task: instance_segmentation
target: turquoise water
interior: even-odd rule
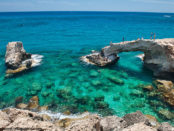
[[[73,113],[83,112],[85,111],[96,112],[105,115],[110,115],[114,114],[121,116],[134,111],[139,110],[146,114],[150,114],[156,117],[161,121],[166,121],[167,119],[161,116],[158,111],[164,109],[172,111],[171,107],[168,107],[165,103],[159,104],[162,102],[156,98],[151,98],[147,95],[150,93],[143,90],[141,85],[150,85],[155,78],[152,76],[152,72],[144,68],[142,61],[135,56],[142,53],[140,52],[131,52],[118,54],[121,57],[117,64],[104,68],[87,65],[84,63],[80,62],[79,58],[84,55],[89,54],[91,50],[99,50],[110,43],[110,41],[115,42],[121,41],[123,36],[128,40],[136,39],[139,37],[150,38],[150,33],[154,31],[157,35],[157,38],[174,38],[174,14],[146,13],[98,12],[19,12],[17,13],[0,13],[0,108],[14,106],[15,98],[19,96],[24,96],[24,102],[27,102],[31,97],[36,95],[39,96],[40,101],[40,105],[49,105],[49,109],[58,112],[63,112],[68,110]],[[39,54],[44,56],[42,63],[40,66],[19,74],[13,77],[4,79],[5,72],[4,57],[6,44],[11,41],[22,41],[27,52],[34,54]],[[111,80],[111,78],[117,79],[121,83],[116,83]],[[171,17],[166,17],[167,14]],[[159,103],[156,105],[153,103]]]

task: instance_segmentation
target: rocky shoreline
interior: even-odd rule
[[[139,111],[133,113],[127,114],[123,117],[119,117],[115,115],[102,117],[102,115],[85,112],[81,114],[73,115],[68,111],[58,115],[52,115],[55,113],[48,113],[48,106],[39,106],[39,99],[37,96],[33,96],[27,104],[22,103],[22,98],[20,97],[17,98],[15,104],[16,108],[7,108],[0,111],[0,129],[4,130],[11,129],[15,129],[19,128],[20,129],[39,130],[54,131],[52,130],[59,131],[141,131],[139,130],[146,131],[174,131],[174,128],[170,124],[166,122],[160,123],[155,117],[148,114],[144,114]],[[174,85],[171,81],[161,80],[157,80],[153,82],[155,86],[150,85],[141,87],[145,90],[150,92],[149,97],[155,97],[159,96],[163,101],[172,106],[174,105],[174,94],[173,96]],[[174,114],[166,110],[160,110],[159,113],[168,119],[172,119]]]
[[[165,123],[159,123],[156,119],[156,118],[150,115],[145,115],[143,114],[139,111],[133,113],[127,114],[121,118],[122,117],[113,116],[101,117],[100,115],[96,114],[86,113],[73,118],[67,118],[69,117],[62,119],[58,118],[54,118],[46,114],[34,112],[26,110],[13,108],[6,108],[8,109],[1,110],[0,113],[0,130],[5,131],[10,130],[22,129],[24,130],[28,129],[28,131],[39,131],[37,130],[46,131],[142,131],[173,131],[174,129],[170,124],[163,122]]]

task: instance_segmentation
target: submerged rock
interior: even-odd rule
[[[40,64],[42,58],[41,56],[33,55],[29,53],[26,53],[26,51],[24,49],[22,42],[9,42],[6,49],[5,62],[5,63],[7,67],[6,75],[7,74],[13,74],[18,73],[22,71],[26,70],[32,67],[36,66]]]
[[[158,90],[162,95],[162,97],[164,100],[165,101],[166,101],[169,105],[174,106],[174,85],[172,81],[161,80],[157,80],[154,82]]]
[[[119,85],[123,85],[124,83],[124,81],[120,79],[115,77],[116,76],[108,76],[107,78],[112,82]]]
[[[91,83],[93,86],[101,86],[102,85],[101,81],[97,80],[92,80]]]
[[[161,114],[159,115],[167,119],[169,119],[169,120],[174,118],[174,114],[171,112],[167,110],[163,109],[161,109],[161,111],[160,109],[158,113]]]
[[[97,77],[99,73],[97,71],[93,70],[90,71],[90,76],[93,77]]]

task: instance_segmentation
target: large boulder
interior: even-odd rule
[[[139,111],[136,111],[138,112],[127,114],[122,118],[127,122],[128,127],[129,126],[137,123],[143,122],[146,123],[147,122],[147,118]]]
[[[28,60],[26,59],[31,59],[31,54],[27,53],[26,52],[23,47],[23,46],[22,42],[9,42],[7,46],[6,51],[5,61],[7,68],[12,69],[16,69],[20,67],[23,61]]]
[[[6,74],[13,74],[18,73],[22,71],[26,70],[32,67],[40,65],[41,59],[42,61],[42,56],[38,55],[33,55],[29,53],[26,53],[26,51],[24,49],[22,42],[9,42],[6,49],[5,62],[7,69]]]

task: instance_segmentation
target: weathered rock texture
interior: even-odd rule
[[[94,65],[101,66],[101,67],[113,64],[117,62],[119,58],[115,53],[106,57],[104,57],[101,53],[97,52],[91,54],[90,55],[82,56],[81,59],[83,61],[90,64]]]
[[[118,43],[111,43],[110,46],[107,46],[102,49],[101,54],[104,58],[109,58],[107,57],[114,55],[112,54],[117,54],[121,52],[137,51],[141,51],[144,52],[144,65],[148,68],[154,72],[154,75],[159,76],[164,76],[169,73],[174,73],[174,39],[159,39],[155,40],[139,40],[129,41]],[[95,63],[94,61],[93,63]],[[90,59],[89,60],[90,62]]]
[[[138,111],[134,113],[128,114],[126,115],[122,118],[116,116],[112,116],[102,117],[96,114],[84,113],[87,115],[81,115],[81,117],[67,118],[62,119],[58,118],[54,118],[49,116],[45,114],[40,114],[38,113],[25,110],[18,109],[12,108],[8,108],[1,111],[0,112],[0,130],[6,131],[9,130],[15,130],[19,129],[21,130],[36,131],[40,130],[49,131],[173,131],[174,129],[172,126],[167,123],[165,123],[159,124],[155,119],[156,123],[158,123],[158,126],[154,126],[152,125],[154,118],[151,116],[150,118]]]
[[[21,110],[13,108],[9,108],[2,111],[0,111],[0,130],[6,131],[11,130],[15,130],[13,131],[19,130],[36,131],[40,130],[49,131],[61,131],[61,129],[53,124],[52,122],[48,121],[44,121],[43,117],[40,115],[36,113],[29,111],[25,110]]]
[[[7,67],[7,69],[6,73],[9,74],[14,74],[30,68],[37,65],[41,62],[41,58],[36,60],[36,55],[33,55],[29,53],[26,53],[26,51],[24,49],[22,42],[9,42],[6,49],[5,62],[5,63]]]

